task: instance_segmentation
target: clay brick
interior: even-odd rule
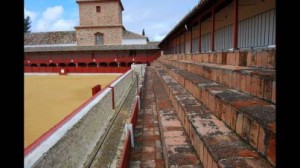
[[[229,123],[227,121],[230,116],[229,111],[230,113],[230,106],[226,104],[223,103],[222,106],[222,118],[221,116],[222,121],[226,123],[227,125],[231,125],[229,124],[231,123],[227,124]]]
[[[276,103],[276,81],[273,81],[272,86],[272,102],[275,103]]]
[[[203,62],[206,62],[207,64],[208,60],[208,54],[204,54],[203,58]]]
[[[275,69],[275,64],[276,56],[276,52],[272,50],[273,51],[271,51],[268,53],[267,68],[274,69]]]
[[[218,168],[218,164],[213,160],[212,167],[213,168]]]
[[[247,65],[248,67],[252,67],[255,66],[255,61],[253,66],[252,60],[254,53],[252,52],[248,52],[247,57]],[[255,57],[254,56],[254,58],[255,58]]]
[[[207,163],[208,157],[208,151],[206,147],[204,145],[203,159],[203,161],[202,162],[204,167],[208,167],[208,161]]]
[[[234,129],[236,128],[237,116],[238,112],[231,107],[231,113],[230,117],[231,115],[230,120],[230,126],[233,130]]]
[[[225,53],[222,53],[222,57],[221,64],[222,64],[226,65],[227,63],[227,53],[223,52]]]
[[[276,165],[276,138],[275,134],[271,133],[270,134],[270,138],[268,143],[267,158],[271,163],[272,165]]]
[[[207,167],[211,168],[212,166],[212,161],[213,163],[212,158],[212,157],[208,152],[207,157]]]
[[[247,141],[248,141],[250,130],[251,122],[249,118],[245,116],[244,115],[243,124],[242,133],[241,137]]]
[[[203,143],[200,139],[199,137],[199,154],[198,152],[199,156],[199,157],[203,164],[204,156],[204,147]]]
[[[234,53],[227,53],[227,65],[234,65],[235,61],[235,56],[237,55],[233,52]]]
[[[257,148],[258,141],[259,131],[259,124],[257,122],[253,121],[251,122],[250,135],[249,139],[251,146],[254,146],[252,147]]]
[[[229,82],[229,73],[231,72],[223,70],[222,73],[222,84],[225,84],[223,85],[228,86]]]
[[[245,52],[238,52],[236,53],[237,55],[236,61],[238,61],[237,64],[234,65],[242,66],[246,66],[247,64],[247,53]]]
[[[257,147],[259,152],[263,154],[265,154],[266,150],[266,146],[265,144],[266,140],[265,142],[266,134],[264,128],[260,127],[259,128],[258,143]]]
[[[215,112],[216,114],[215,115],[220,119],[221,119],[222,113],[222,105],[221,101],[217,98],[215,100],[216,105],[215,106]]]
[[[259,79],[256,77],[252,77],[251,88],[251,95],[256,96],[257,96],[257,92],[259,83]]]
[[[237,133],[237,134],[241,136],[243,131],[243,123],[244,115],[240,113],[237,115],[237,118],[235,130]]]
[[[262,62],[263,52],[257,52],[256,57],[256,67],[262,67]]]
[[[264,82],[263,97],[263,99],[270,100],[272,99],[272,81],[268,79],[265,79]]]
[[[240,73],[236,73],[236,80],[235,89],[239,91],[242,89],[240,89],[241,87],[241,74]]]
[[[241,73],[240,77],[240,81],[239,79],[240,83],[240,88],[238,88],[242,91],[245,91],[246,83],[246,79],[245,75],[242,75]]]
[[[258,78],[258,85],[256,93],[256,96],[260,98],[263,98],[264,84],[264,79],[260,78]]]
[[[235,89],[237,84],[236,79],[237,81],[237,73],[236,72],[232,72],[232,73],[230,84],[229,88],[230,86],[230,88]]]
[[[246,84],[245,89],[244,91],[242,90],[244,92],[248,94],[252,93],[251,92],[252,83],[252,79],[250,75],[244,75],[245,79],[245,86]]]
[[[268,60],[268,54],[269,56],[268,52],[265,51],[264,54],[263,53],[261,60],[262,58],[262,63],[261,63],[263,68],[267,68]]]
[[[222,77],[222,71],[220,70],[216,70],[216,80],[215,81],[219,83],[221,83]]]
[[[212,80],[215,81],[217,80],[216,74],[216,70],[214,69],[213,68],[211,72],[212,74]]]

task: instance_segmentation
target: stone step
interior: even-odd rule
[[[158,113],[158,121],[161,134],[161,139],[163,148],[163,152],[165,163],[165,167],[190,167],[203,168],[203,167],[191,142],[178,117],[166,92],[154,69],[151,66],[147,69],[155,74],[151,77],[156,80],[153,81],[153,90],[155,97],[156,106]]]
[[[187,71],[178,69],[178,68],[156,62],[157,68],[161,67],[171,76],[182,86],[190,92],[186,95],[191,94],[210,110],[217,118],[221,120],[234,131],[246,142],[254,148],[260,153],[268,158],[269,161],[275,163],[275,157],[274,153],[276,148],[275,144],[276,130],[276,118],[275,105],[254,97],[253,96],[236,91],[207,79],[194,74]],[[190,95],[188,99],[192,99]]]
[[[159,58],[164,59],[186,60],[193,61],[199,63],[205,63],[222,64],[224,65],[243,66],[270,69],[274,69],[276,68],[275,63],[276,65],[276,50],[274,49],[255,49],[257,50],[243,51],[221,52],[204,53],[192,54],[172,54],[164,55]]]
[[[182,60],[164,60],[160,59],[159,62],[176,67],[177,68],[188,71],[197,75],[202,76],[208,79],[212,80],[216,82],[224,85],[232,89],[237,90],[268,101],[275,103],[276,101],[276,70],[267,70],[238,66],[227,65],[223,65],[207,63],[197,63],[192,61]]]
[[[270,168],[272,167],[267,160],[262,157],[243,141],[220,120],[211,113],[206,107],[193,97],[190,93],[163,70],[158,67],[156,67],[157,72],[164,86],[167,91],[176,111],[178,112],[178,115],[199,156],[204,168],[231,167],[231,168],[240,167]]]

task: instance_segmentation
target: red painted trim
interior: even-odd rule
[[[234,0],[234,18],[233,33],[233,48],[236,49],[238,48],[238,0]]]
[[[55,125],[46,132],[43,134],[31,144],[27,146],[24,150],[24,156],[26,156],[31,152],[44,141],[48,138],[56,131],[72,118],[84,108],[88,104],[92,102],[96,97],[102,93],[106,89],[103,89],[95,95],[91,97],[76,109]]]
[[[213,8],[212,13],[212,29],[211,44],[211,51],[214,51],[215,49],[215,44],[214,39],[215,41],[215,12]]]
[[[199,46],[198,45],[199,49],[199,53],[201,53],[201,19],[199,19],[199,35],[198,44]]]

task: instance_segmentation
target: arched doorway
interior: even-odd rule
[[[59,67],[65,67],[68,66],[64,63],[59,63]]]
[[[134,62],[129,62],[128,65],[128,67],[132,67],[131,66],[133,63]]]
[[[30,67],[38,67],[38,65],[36,64],[31,64]]]
[[[115,62],[111,62],[109,65],[109,67],[117,67],[119,65]]]
[[[49,66],[50,67],[56,67],[58,66],[54,63],[50,63]]]
[[[101,67],[108,67],[108,64],[106,62],[102,62],[98,65]]]
[[[42,63],[41,65],[40,63],[40,67],[47,67],[47,64]]]
[[[120,65],[122,67],[126,67],[126,63],[125,62],[121,62]]]
[[[97,67],[97,64],[94,62],[90,62],[88,65],[88,67]]]
[[[74,63],[70,63],[69,62],[68,67],[76,67],[76,64]]]
[[[78,63],[78,67],[86,67],[86,63]]]

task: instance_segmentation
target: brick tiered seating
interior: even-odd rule
[[[161,139],[163,146],[163,150],[165,163],[165,167],[192,167],[203,168],[202,164],[201,164],[193,146],[192,146],[191,142],[178,117],[176,112],[174,112],[174,109],[168,95],[164,89],[162,84],[160,80],[154,80],[153,83],[153,90],[155,95],[156,105],[158,112],[159,127],[161,134]],[[159,78],[158,77],[153,68],[149,68],[148,73],[152,72],[155,79]]]
[[[242,66],[224,65],[215,64],[209,63],[199,63],[192,60],[177,60],[159,59],[159,61],[164,63],[193,73],[204,77],[229,87],[229,88],[244,92],[250,94],[254,96],[274,103],[276,102],[275,88],[276,88],[275,70],[270,70],[254,68]]]
[[[168,93],[177,114],[193,144],[197,152],[204,167],[208,167],[232,165],[234,167],[250,165],[255,165],[255,167],[272,167],[276,166],[276,160],[275,156],[276,142],[275,78],[275,66],[271,67],[267,69],[252,65],[247,60],[242,63],[228,61],[228,54],[219,54],[219,56],[211,60],[218,60],[219,62],[208,61],[211,59],[196,58],[197,55],[164,55],[151,65],[156,67],[158,74]],[[256,61],[260,54],[269,58],[275,52],[269,51],[256,52]],[[244,59],[251,54],[242,52],[236,52],[235,56],[242,55]]]

